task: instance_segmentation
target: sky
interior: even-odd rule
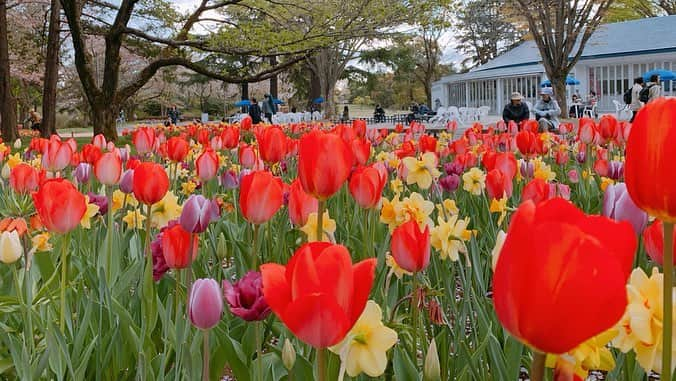
[[[443,50],[441,62],[445,64],[452,63],[456,66],[460,66],[461,61],[466,57],[463,54],[455,49],[456,43],[452,32],[446,32],[441,38],[440,44],[443,48]],[[177,9],[183,12],[186,12],[196,8],[199,4],[201,0],[169,0],[176,5]]]

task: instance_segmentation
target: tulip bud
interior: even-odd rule
[[[227,258],[228,254],[227,246],[225,237],[223,233],[221,232],[218,237],[217,241],[216,250],[216,254],[217,258],[221,259],[223,258]]]
[[[296,359],[296,353],[294,348],[289,339],[287,338],[284,343],[282,350],[282,361],[285,367],[290,372],[295,363]]]
[[[0,261],[6,264],[10,264],[15,262],[22,256],[23,250],[18,232],[16,231],[9,232],[5,231],[0,236]]]
[[[22,143],[21,139],[16,139],[13,146],[16,149],[20,149],[22,145]]]
[[[133,191],[133,184],[134,170],[132,169],[127,169],[122,175],[120,179],[119,186],[121,191],[126,194],[131,194]]]
[[[220,287],[216,281],[212,279],[197,279],[191,289],[189,303],[189,315],[192,323],[197,327],[205,330],[213,328],[220,321],[223,310],[223,298]]]
[[[423,373],[423,379],[426,381],[435,381],[441,379],[441,375],[439,359],[436,346],[435,339],[432,339],[428,349],[424,364]]]
[[[3,177],[1,178],[8,179],[10,176],[11,170],[8,164],[6,162],[2,168],[0,175]]]

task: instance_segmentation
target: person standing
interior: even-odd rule
[[[632,112],[632,116],[629,122],[633,122],[635,117],[637,113],[643,105],[640,99],[640,94],[644,87],[644,81],[642,77],[638,77],[634,79],[634,83],[631,90],[631,99],[630,108]]]
[[[274,113],[274,105],[272,101],[271,97],[269,94],[265,94],[264,97],[261,107],[262,112],[266,120],[270,123],[272,123],[272,116]]]
[[[662,87],[660,84],[660,78],[658,74],[654,74],[650,76],[650,80],[646,86],[649,90],[648,99],[648,103],[662,96]]]
[[[257,124],[261,123],[261,109],[258,103],[256,98],[252,98],[251,100],[251,104],[249,107],[249,116],[250,116],[252,120],[252,124]]]
[[[553,88],[546,87],[541,90],[541,98],[539,99],[534,107],[534,112],[539,125],[539,131],[543,132],[548,131],[552,132],[557,130],[559,125],[558,116],[562,113],[557,101],[553,97]]]
[[[178,122],[180,117],[180,113],[175,104],[174,104],[167,113],[167,115],[173,125],[177,125]]]
[[[350,119],[349,114],[349,109],[347,105],[345,107],[344,105],[343,114],[342,112],[341,122],[349,122]]]
[[[511,94],[511,95],[509,104],[505,105],[502,116],[505,123],[509,123],[509,121],[513,121],[518,124],[525,120],[529,119],[530,113],[527,105],[523,102],[523,98],[519,92],[515,92]]]

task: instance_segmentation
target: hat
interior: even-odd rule
[[[541,89],[540,94],[542,95],[546,95],[553,96],[553,89],[550,87],[545,87]]]
[[[523,98],[520,92],[513,92],[511,95],[510,100],[522,100]]]

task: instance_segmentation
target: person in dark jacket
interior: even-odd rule
[[[261,123],[262,119],[261,118],[261,109],[255,97],[251,99],[251,104],[249,107],[249,114],[252,120],[252,124],[257,124]]]
[[[530,113],[527,105],[522,102],[522,95],[518,92],[511,93],[510,104],[505,105],[502,116],[505,123],[509,123],[509,121],[513,121],[518,124],[524,120],[528,120],[530,116]]]
[[[172,105],[172,107],[167,111],[167,115],[171,122],[171,124],[176,125],[178,122],[180,118],[180,112],[178,109],[176,105]]]

